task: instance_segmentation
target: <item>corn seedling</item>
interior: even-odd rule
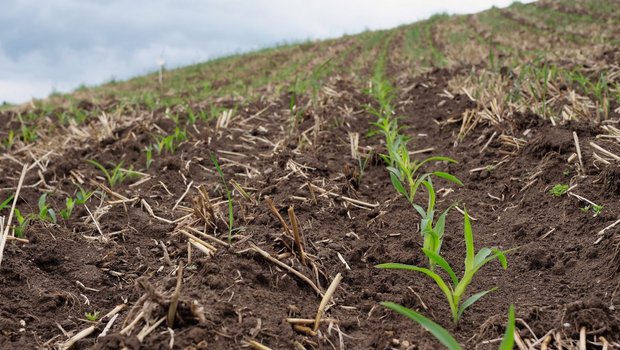
[[[153,146],[151,145],[145,147],[146,161],[146,169],[149,169],[153,161],[152,156]]]
[[[13,146],[15,142],[15,134],[14,130],[9,130],[7,135],[6,138],[2,139],[2,145],[3,145],[5,149],[11,149]]]
[[[433,252],[439,256],[443,241],[443,237],[445,230],[445,226],[446,216],[450,208],[444,211],[434,224],[436,195],[430,176],[429,178],[421,183],[427,188],[428,194],[428,203],[425,211],[420,205],[413,203],[412,204],[415,210],[421,215],[420,228],[423,238],[423,248]],[[429,266],[431,270],[434,270],[435,266],[434,260],[429,258]]]
[[[187,114],[188,119],[188,123],[191,124],[195,124],[196,121],[198,116],[196,115],[192,109],[188,107],[188,116]]]
[[[8,198],[1,203],[0,204],[0,212],[5,208],[9,206],[11,204],[14,197],[14,195],[10,195]]]
[[[76,194],[75,201],[76,204],[80,205],[84,205],[89,198],[96,192],[91,192],[87,191],[80,187],[79,186],[79,190]]]
[[[102,165],[98,162],[94,160],[87,160],[87,162],[93,165],[101,171],[106,177],[107,181],[111,188],[121,183],[128,178],[134,177],[138,174],[133,171],[122,168],[123,163],[122,161],[110,170],[107,169]]]
[[[175,127],[174,133],[166,136],[156,136],[156,142],[153,146],[159,155],[160,154],[165,151],[171,154],[174,154],[176,150],[176,144],[186,140],[187,138],[186,130],[182,130],[178,127]]]
[[[438,254],[433,251],[423,248],[424,254],[436,265],[445,271],[450,277],[452,284],[446,283],[440,275],[429,269],[416,266],[397,263],[389,263],[377,265],[376,268],[406,270],[420,272],[433,279],[445,295],[450,307],[453,320],[455,324],[459,321],[464,311],[478,300],[491,291],[495,290],[495,288],[477,293],[471,296],[462,303],[462,299],[468,286],[479,269],[492,260],[497,259],[505,270],[507,267],[506,252],[493,248],[483,248],[476,254],[474,249],[473,234],[470,219],[465,209],[464,214],[464,238],[466,246],[466,255],[464,263],[465,268],[462,278],[459,280],[454,271],[447,261]]]
[[[25,217],[23,216],[19,210],[16,207],[14,213],[18,223],[18,225],[14,227],[14,232],[16,237],[20,238],[24,237],[26,229],[31,219],[29,215]]]
[[[50,208],[46,202],[47,197],[47,193],[43,193],[40,197],[38,201],[38,206],[39,210],[38,219],[44,221],[50,221],[56,224],[57,220],[57,219],[55,211],[51,208]]]
[[[449,350],[462,350],[462,348],[458,342],[450,333],[450,332],[438,324],[413,310],[391,302],[383,302],[382,305],[418,323],[419,324],[430,333],[442,344]],[[514,345],[515,316],[514,305],[511,304],[509,309],[508,322],[501,342],[497,350],[512,350]]]
[[[214,165],[220,177],[227,195],[228,202],[229,216],[229,221],[228,226],[229,230],[228,235],[228,243],[231,244],[232,238],[232,233],[234,221],[233,210],[233,202],[231,192],[228,188],[223,172],[217,160],[217,157],[213,154],[211,154],[211,158]]]
[[[560,197],[564,195],[568,192],[569,186],[565,184],[556,184],[551,188],[549,192],[554,196],[556,197]]]
[[[65,208],[60,211],[61,216],[64,220],[68,220],[70,217],[74,208],[75,204],[75,200],[71,197],[67,197],[66,200],[65,204]]]

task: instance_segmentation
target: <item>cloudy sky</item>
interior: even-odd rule
[[[366,29],[386,29],[425,18],[439,12],[458,13],[477,12],[492,6],[508,6],[513,0],[382,0],[313,0],[138,0],[132,1],[110,0],[3,0],[0,12],[0,101],[22,103],[33,97],[42,98],[54,91],[69,92],[81,84],[97,85],[113,78],[119,80],[156,70],[158,57],[163,56],[168,68],[199,62],[230,53],[243,52],[285,42],[335,37],[360,32]]]

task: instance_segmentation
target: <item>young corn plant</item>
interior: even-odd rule
[[[136,177],[137,173],[131,170],[126,169],[122,168],[123,163],[122,161],[118,164],[114,166],[111,170],[106,169],[105,167],[95,160],[87,160],[88,163],[95,166],[97,168],[103,173],[106,178],[109,185],[112,188],[129,178]]]
[[[26,229],[31,219],[31,215],[23,216],[18,208],[15,208],[15,209],[14,213],[18,223],[18,225],[14,227],[14,232],[16,237],[21,238],[25,236]]]
[[[450,277],[451,283],[447,283],[440,275],[430,269],[411,265],[396,263],[392,263],[378,264],[376,268],[405,270],[419,272],[423,273],[434,280],[444,294],[450,306],[453,322],[457,325],[464,311],[488,293],[495,290],[495,288],[477,293],[471,296],[467,300],[462,301],[468,287],[476,273],[485,265],[495,259],[498,260],[503,268],[507,269],[506,251],[502,251],[495,248],[483,248],[475,254],[472,228],[469,216],[466,210],[464,212],[464,238],[466,246],[466,255],[464,263],[465,266],[463,276],[459,279],[453,269],[445,259],[435,252],[431,250],[423,248],[424,254],[437,266],[444,270]]]
[[[57,219],[55,211],[51,208],[50,208],[46,202],[47,197],[48,193],[43,193],[40,197],[38,201],[38,209],[39,207],[38,219],[42,221],[50,221],[54,223],[57,223]]]
[[[177,144],[187,139],[187,134],[185,129],[181,130],[178,126],[175,129],[174,133],[166,136],[156,136],[156,142],[152,147],[157,151],[158,155],[165,151],[171,154],[175,154]]]
[[[71,197],[67,197],[65,203],[65,208],[59,211],[62,218],[66,221],[70,218],[76,203],[74,199]]]
[[[10,195],[8,198],[1,203],[0,204],[0,212],[4,209],[8,207],[11,204],[14,197],[14,195]]]
[[[228,235],[228,243],[231,244],[232,240],[232,233],[234,221],[233,210],[233,205],[232,194],[228,187],[223,173],[215,155],[211,153],[211,158],[214,165],[220,177],[227,195],[228,202],[229,216],[229,221],[228,226],[229,230]]]
[[[65,221],[70,218],[74,209],[76,205],[84,205],[88,199],[92,196],[94,192],[89,192],[80,187],[79,191],[76,193],[75,198],[67,197],[65,203],[65,208],[60,211],[60,215]]]
[[[391,302],[381,302],[382,305],[418,323],[419,324],[430,333],[449,350],[462,350],[462,348],[458,342],[450,333],[450,332],[438,324],[413,310]],[[511,304],[509,309],[508,322],[501,342],[497,350],[512,350],[514,345],[515,316],[514,305]]]
[[[144,150],[145,150],[146,160],[146,169],[148,170],[150,167],[153,161],[152,156],[153,146],[151,145],[147,146],[146,146]]]

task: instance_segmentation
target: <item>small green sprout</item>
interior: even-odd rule
[[[67,197],[65,203],[65,208],[60,211],[60,215],[64,220],[68,220],[71,216],[72,212],[76,205],[84,205],[89,198],[95,193],[93,192],[89,192],[85,190],[81,187],[79,187],[79,191],[76,193],[75,198]]]
[[[50,221],[56,224],[57,220],[57,219],[55,211],[51,208],[50,208],[46,202],[47,197],[47,193],[43,193],[40,197],[38,201],[38,206],[39,210],[38,219],[44,221]]]
[[[153,161],[152,156],[152,154],[153,146],[151,145],[145,147],[146,161],[146,169],[149,169]]]
[[[18,208],[15,208],[14,214],[18,222],[18,225],[14,227],[14,232],[16,236],[20,238],[24,237],[26,229],[31,219],[29,215],[25,217],[23,216]]]
[[[75,201],[72,197],[67,197],[66,200],[65,209],[62,209],[60,212],[61,217],[65,220],[69,219],[71,215],[75,205]]]
[[[75,200],[75,204],[80,205],[84,205],[88,200],[94,193],[95,192],[90,192],[85,190],[81,187],[79,187],[79,191],[76,193]]]
[[[34,142],[37,138],[38,137],[34,126],[32,127],[29,126],[22,122],[21,127],[21,138],[23,142],[28,143]]]
[[[410,309],[391,302],[381,302],[382,305],[398,313],[411,319],[419,324],[430,333],[449,350],[462,350],[462,348],[453,336],[444,328],[438,324],[422,315]],[[514,345],[515,316],[514,305],[511,304],[509,310],[508,323],[505,329],[504,335],[500,344],[497,350],[512,350]]]
[[[11,204],[14,197],[14,195],[10,195],[8,198],[1,203],[0,204],[0,212],[5,208],[6,208]]]
[[[229,212],[229,224],[228,243],[230,244],[232,240],[232,233],[234,221],[233,210],[233,202],[231,192],[228,188],[226,180],[215,155],[211,153],[211,158],[214,165],[220,177],[227,195]]]
[[[86,319],[92,322],[96,322],[99,318],[100,317],[100,313],[99,311],[98,311],[91,312],[86,312],[85,315]]]
[[[549,192],[556,197],[560,197],[564,195],[568,192],[569,186],[570,185],[562,184],[556,184],[551,188]]]
[[[179,127],[175,127],[174,133],[166,136],[155,136],[157,142],[153,146],[159,155],[160,154],[165,151],[171,154],[174,154],[176,150],[176,144],[186,140],[187,138],[187,134],[185,129],[181,130]]]
[[[122,166],[123,162],[122,161],[109,171],[102,165],[98,162],[94,160],[87,160],[87,162],[93,165],[104,173],[110,187],[114,187],[118,184],[122,183],[126,178],[130,177],[134,177],[138,174],[131,170],[123,169]]]
[[[603,205],[598,205],[594,204],[596,205],[592,205],[592,210],[594,213],[595,218],[596,216],[600,215],[603,209]]]
[[[587,205],[583,207],[580,208],[581,211],[584,212],[592,211],[594,215],[593,216],[595,217],[601,214],[603,209],[603,205],[600,205],[595,204],[591,205]]]
[[[13,146],[15,142],[15,134],[14,130],[9,130],[6,138],[2,139],[2,143],[6,149],[11,149]]]
[[[467,288],[478,270],[492,260],[497,259],[501,264],[504,269],[507,269],[507,261],[505,255],[506,251],[502,251],[495,248],[483,248],[475,254],[473,235],[470,219],[465,209],[464,214],[464,236],[466,247],[465,267],[462,278],[459,280],[454,271],[447,261],[438,254],[433,251],[423,248],[424,254],[436,265],[443,269],[450,277],[452,284],[447,284],[440,275],[429,269],[416,266],[397,263],[388,263],[376,265],[377,268],[406,270],[420,272],[432,278],[445,295],[451,310],[453,321],[456,325],[465,310],[489,292],[494,291],[496,288],[480,292],[473,295],[463,302],[462,299],[465,294]]]

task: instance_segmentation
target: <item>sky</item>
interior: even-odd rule
[[[2,0],[0,15],[0,102],[22,103],[34,98],[43,98],[54,92],[69,92],[81,85],[93,86],[112,80],[123,80],[158,69],[157,60],[163,58],[167,69],[204,61],[228,54],[245,52],[278,44],[307,40],[330,38],[361,32],[367,29],[385,29],[427,18],[436,13],[475,13],[493,6],[506,7],[514,0],[356,0],[133,0]]]

